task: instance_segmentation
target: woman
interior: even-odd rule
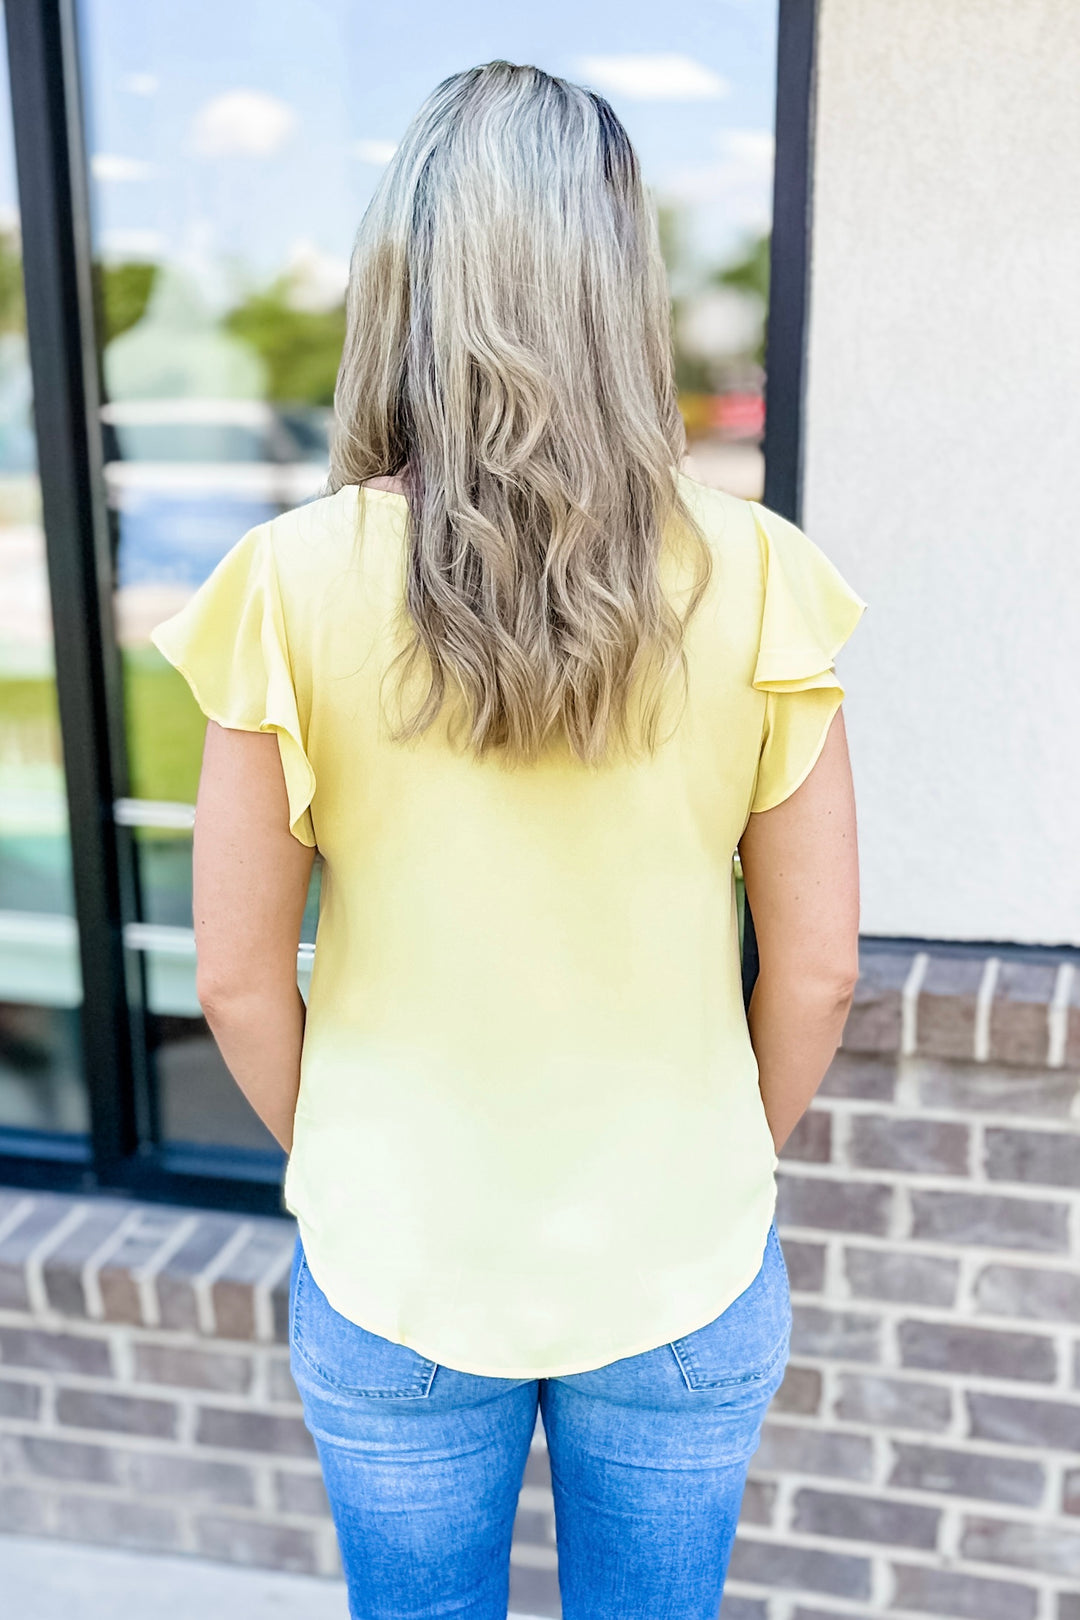
[[[605,100],[536,69],[496,61],[444,80],[418,112],[364,217],[353,256],[328,493],[245,534],[154,642],[184,673],[209,720],[196,815],[194,893],[199,998],[232,1074],[289,1155],[284,1198],[299,1225],[290,1307],[291,1361],[332,1504],[354,1617],[504,1620],[515,1507],[539,1410],[550,1453],[565,1620],[712,1620],[719,1604],[748,1463],[788,1356],[791,1297],[774,1221],[777,1155],[835,1054],[857,972],[857,870],[852,788],[833,659],[865,606],[803,532],[759,506],[711,490],[683,473],[663,269],[634,151]],[[742,1005],[733,859],[739,848],[762,960],[748,1021]],[[295,981],[299,928],[316,847],[324,860],[317,948],[306,1012]]]

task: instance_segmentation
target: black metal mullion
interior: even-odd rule
[[[130,977],[126,969],[122,928],[133,875],[123,869],[113,814],[114,800],[127,792],[119,656],[112,622],[112,574],[101,460],[98,374],[94,332],[89,213],[80,99],[77,30],[73,0],[8,0],[5,10],[22,234],[28,334],[46,547],[83,988],[81,1018],[95,1171],[105,1183],[118,1181],[122,1164],[138,1147],[135,1104],[136,1054],[131,1036]],[[124,841],[125,864],[131,864],[130,842]]]
[[[801,522],[806,344],[808,324],[816,59],[816,0],[779,0],[775,135],[776,140],[770,261],[770,292],[766,346],[765,505],[795,523]]]
[[[766,346],[765,487],[764,504],[795,523],[801,522],[805,397],[814,142],[817,0],[779,0],[775,117],[775,158],[770,256],[770,280]],[[744,1004],[747,1009],[759,969],[758,945],[749,901],[745,901],[742,974]]]

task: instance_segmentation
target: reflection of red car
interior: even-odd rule
[[[765,410],[764,399],[760,394],[749,392],[732,392],[712,396],[710,403],[710,426],[723,437],[729,439],[760,439],[764,430]]]

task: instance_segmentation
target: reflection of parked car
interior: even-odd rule
[[[197,586],[240,535],[250,527],[321,493],[327,473],[329,411],[299,406],[279,407],[257,400],[178,399],[112,402],[102,407],[108,503],[119,513],[119,585],[172,582]]]

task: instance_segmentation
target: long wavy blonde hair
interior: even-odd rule
[[[670,303],[654,217],[627,132],[602,96],[539,70],[498,60],[445,78],[420,107],[382,177],[357,233],[347,295],[347,332],[337,380],[328,492],[384,475],[400,477],[408,502],[407,641],[398,656],[399,696],[420,661],[426,692],[393,734],[401,741],[426,731],[455,692],[464,702],[466,745],[478,756],[495,749],[510,763],[533,760],[557,733],[584,764],[601,762],[613,737],[655,749],[663,683],[676,666],[686,675],[684,628],[706,587],[712,564],[707,545],[680,494],[676,473],[686,445],[673,379]],[[671,526],[695,536],[697,572],[681,616],[661,589],[660,554]],[[629,725],[633,683],[652,674],[652,684]]]

